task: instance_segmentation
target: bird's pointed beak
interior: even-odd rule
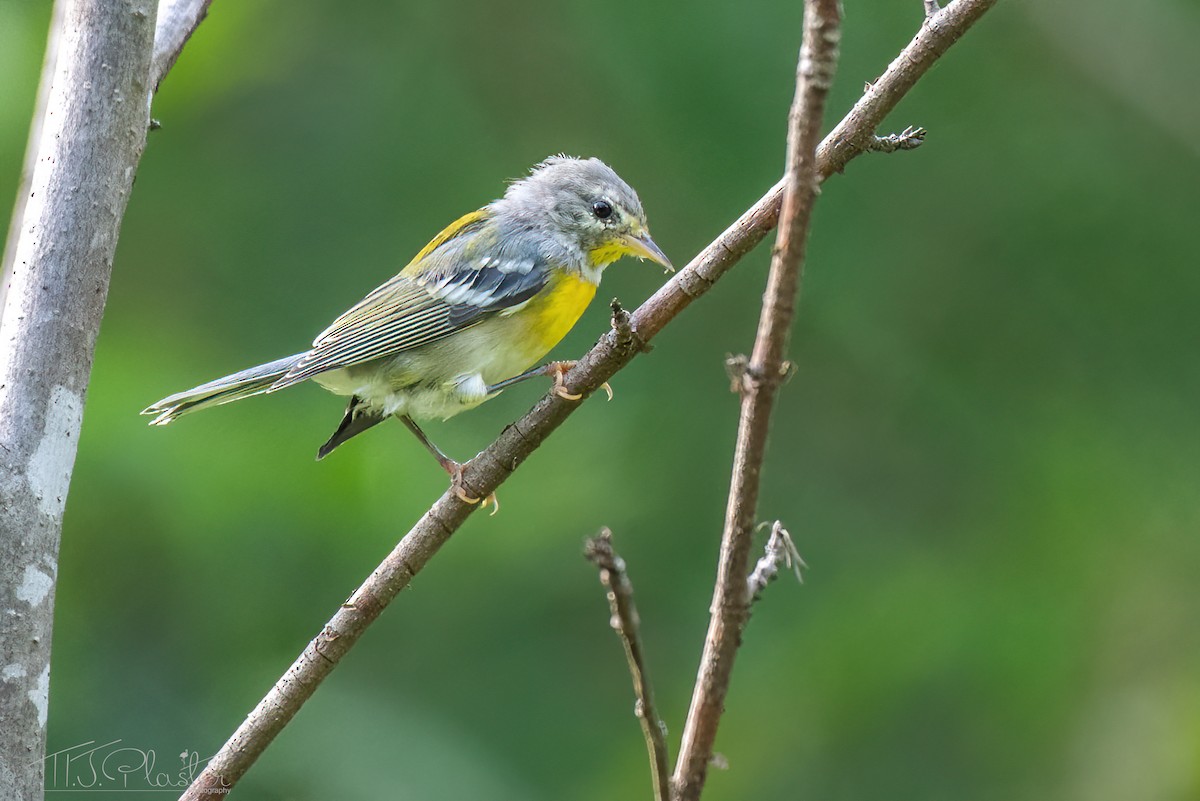
[[[646,230],[637,235],[631,234],[625,236],[624,241],[633,255],[640,259],[647,259],[660,265],[670,272],[674,272],[674,267],[668,258],[652,239]]]

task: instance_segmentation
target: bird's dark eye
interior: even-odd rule
[[[603,220],[608,218],[612,215],[613,211],[611,204],[606,201],[601,200],[593,203],[592,208],[593,214],[599,219]]]

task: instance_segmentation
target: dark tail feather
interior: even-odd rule
[[[356,396],[351,398],[342,420],[337,429],[327,442],[318,451],[316,459],[321,460],[341,444],[353,437],[367,430],[385,419],[383,415],[377,412],[369,412],[363,409],[360,399]]]
[[[149,425],[165,425],[182,415],[197,410],[227,403],[266,392],[281,377],[306,354],[296,354],[223,377],[162,399],[141,412],[145,415],[156,415]]]

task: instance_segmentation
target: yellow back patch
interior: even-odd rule
[[[480,209],[462,216],[440,232],[416,255],[402,271],[401,274],[411,278],[420,275],[423,267],[422,262],[436,249],[451,239],[460,235],[472,225],[485,219],[488,213],[486,209]]]

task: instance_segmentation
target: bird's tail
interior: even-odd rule
[[[226,376],[169,396],[153,404],[140,413],[144,415],[156,415],[149,425],[165,425],[186,413],[231,402],[266,392],[306,354],[296,354]]]

